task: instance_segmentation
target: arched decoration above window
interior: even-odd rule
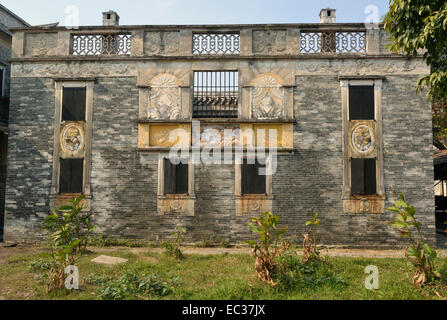
[[[148,102],[148,119],[157,120],[177,120],[181,118],[182,111],[181,108],[181,93],[178,79],[170,74],[164,73],[156,76],[150,82],[150,92]]]
[[[251,83],[251,117],[255,119],[278,119],[284,117],[284,111],[285,91],[282,85],[282,81],[277,75],[269,73],[257,75]]]

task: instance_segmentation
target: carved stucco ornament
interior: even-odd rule
[[[370,128],[369,128],[365,125],[360,125],[355,128],[354,129],[352,135],[352,144],[357,152],[362,153],[366,153],[370,152],[373,147],[373,137]]]
[[[178,120],[181,116],[181,110],[180,87],[177,78],[169,74],[161,74],[152,79],[150,84],[151,88],[150,89],[148,112],[148,118],[155,120]]]
[[[287,30],[260,30],[253,32],[253,53],[271,54],[275,54],[282,53],[287,49]]]
[[[351,121],[350,140],[350,156],[367,157],[371,157],[375,156],[376,152],[375,121]]]
[[[281,80],[276,75],[270,74],[264,74],[256,77],[252,83],[252,95],[251,99],[252,103],[252,117],[256,119],[274,119],[281,118],[284,113],[284,89],[281,85]]]
[[[81,153],[84,149],[85,142],[84,129],[83,125],[79,123],[66,123],[62,128],[61,132],[60,141],[62,152],[69,155],[77,155]]]

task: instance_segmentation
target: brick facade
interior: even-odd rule
[[[293,150],[279,153],[277,172],[272,176],[273,212],[280,216],[281,223],[289,226],[288,237],[299,239],[314,211],[319,212],[321,219],[321,243],[354,247],[400,247],[403,243],[398,233],[384,223],[392,218],[392,213],[368,214],[344,214],[343,209],[343,148],[342,103],[339,75],[380,75],[383,79],[382,95],[385,207],[390,206],[396,198],[395,192],[405,192],[409,201],[415,205],[426,236],[431,243],[435,242],[431,109],[424,96],[416,93],[414,87],[416,80],[428,71],[420,58],[408,60],[404,57],[376,53],[371,56],[323,57],[311,59],[298,55],[278,60],[272,57],[256,57],[254,49],[251,57],[238,57],[204,60],[181,54],[178,59],[167,58],[125,59],[78,59],[72,62],[70,57],[54,57],[54,62],[17,56],[13,61],[13,76],[11,84],[11,114],[6,203],[6,240],[35,241],[43,237],[40,224],[49,211],[53,170],[55,95],[54,82],[63,77],[66,81],[81,78],[94,78],[91,162],[91,209],[99,232],[118,237],[159,241],[169,238],[176,225],[186,227],[188,242],[198,242],[205,239],[222,240],[238,243],[252,237],[248,225],[250,215],[237,215],[235,195],[235,164],[209,165],[201,164],[194,166],[195,188],[194,216],[178,213],[160,214],[158,207],[158,174],[159,152],[138,149],[142,70],[155,70],[174,74],[180,79],[188,79],[193,71],[220,68],[254,74],[265,72],[281,74],[282,70],[294,70],[292,98],[293,108]],[[294,45],[288,35],[294,32],[285,32],[283,46]],[[182,90],[188,90],[188,85],[182,85]],[[180,38],[179,51],[184,44]]]

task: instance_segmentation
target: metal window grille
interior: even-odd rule
[[[240,34],[236,33],[193,33],[193,54],[198,55],[236,55],[240,54]]]
[[[77,35],[72,35],[71,40],[71,54],[84,56],[89,55],[131,55],[131,34],[79,34]]]
[[[194,73],[194,91],[193,114],[193,118],[238,118],[239,86],[239,76],[237,71],[199,71]]]
[[[366,32],[342,32],[328,31],[326,32],[301,32],[300,48],[300,52],[304,54],[331,53],[366,53]]]

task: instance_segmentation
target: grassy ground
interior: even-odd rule
[[[42,254],[32,254],[9,257],[7,264],[0,264],[0,299],[61,299],[65,300],[88,299],[102,299],[101,289],[129,272],[142,278],[144,274],[157,274],[159,278],[169,282],[172,290],[164,296],[127,293],[124,299],[185,299],[189,300],[216,299],[222,300],[233,299],[294,299],[351,299],[396,299],[400,300],[415,299],[439,299],[435,292],[447,298],[447,289],[442,285],[432,288],[419,289],[411,286],[412,268],[405,259],[327,258],[328,264],[288,276],[283,285],[273,288],[258,281],[254,269],[254,258],[246,254],[196,255],[187,255],[185,260],[179,261],[149,249],[136,252],[128,248],[107,252],[108,255],[129,259],[129,263],[116,266],[97,265],[89,262],[100,253],[85,253],[77,264],[80,271],[81,282],[79,291],[59,292],[50,295],[46,295],[43,277],[45,266]],[[378,266],[380,273],[380,289],[375,291],[366,290],[364,283],[367,276],[364,272],[368,265]],[[112,282],[100,283],[101,276],[110,278]],[[289,263],[299,263],[299,258],[289,258]],[[441,258],[440,265],[447,264],[447,258]]]

